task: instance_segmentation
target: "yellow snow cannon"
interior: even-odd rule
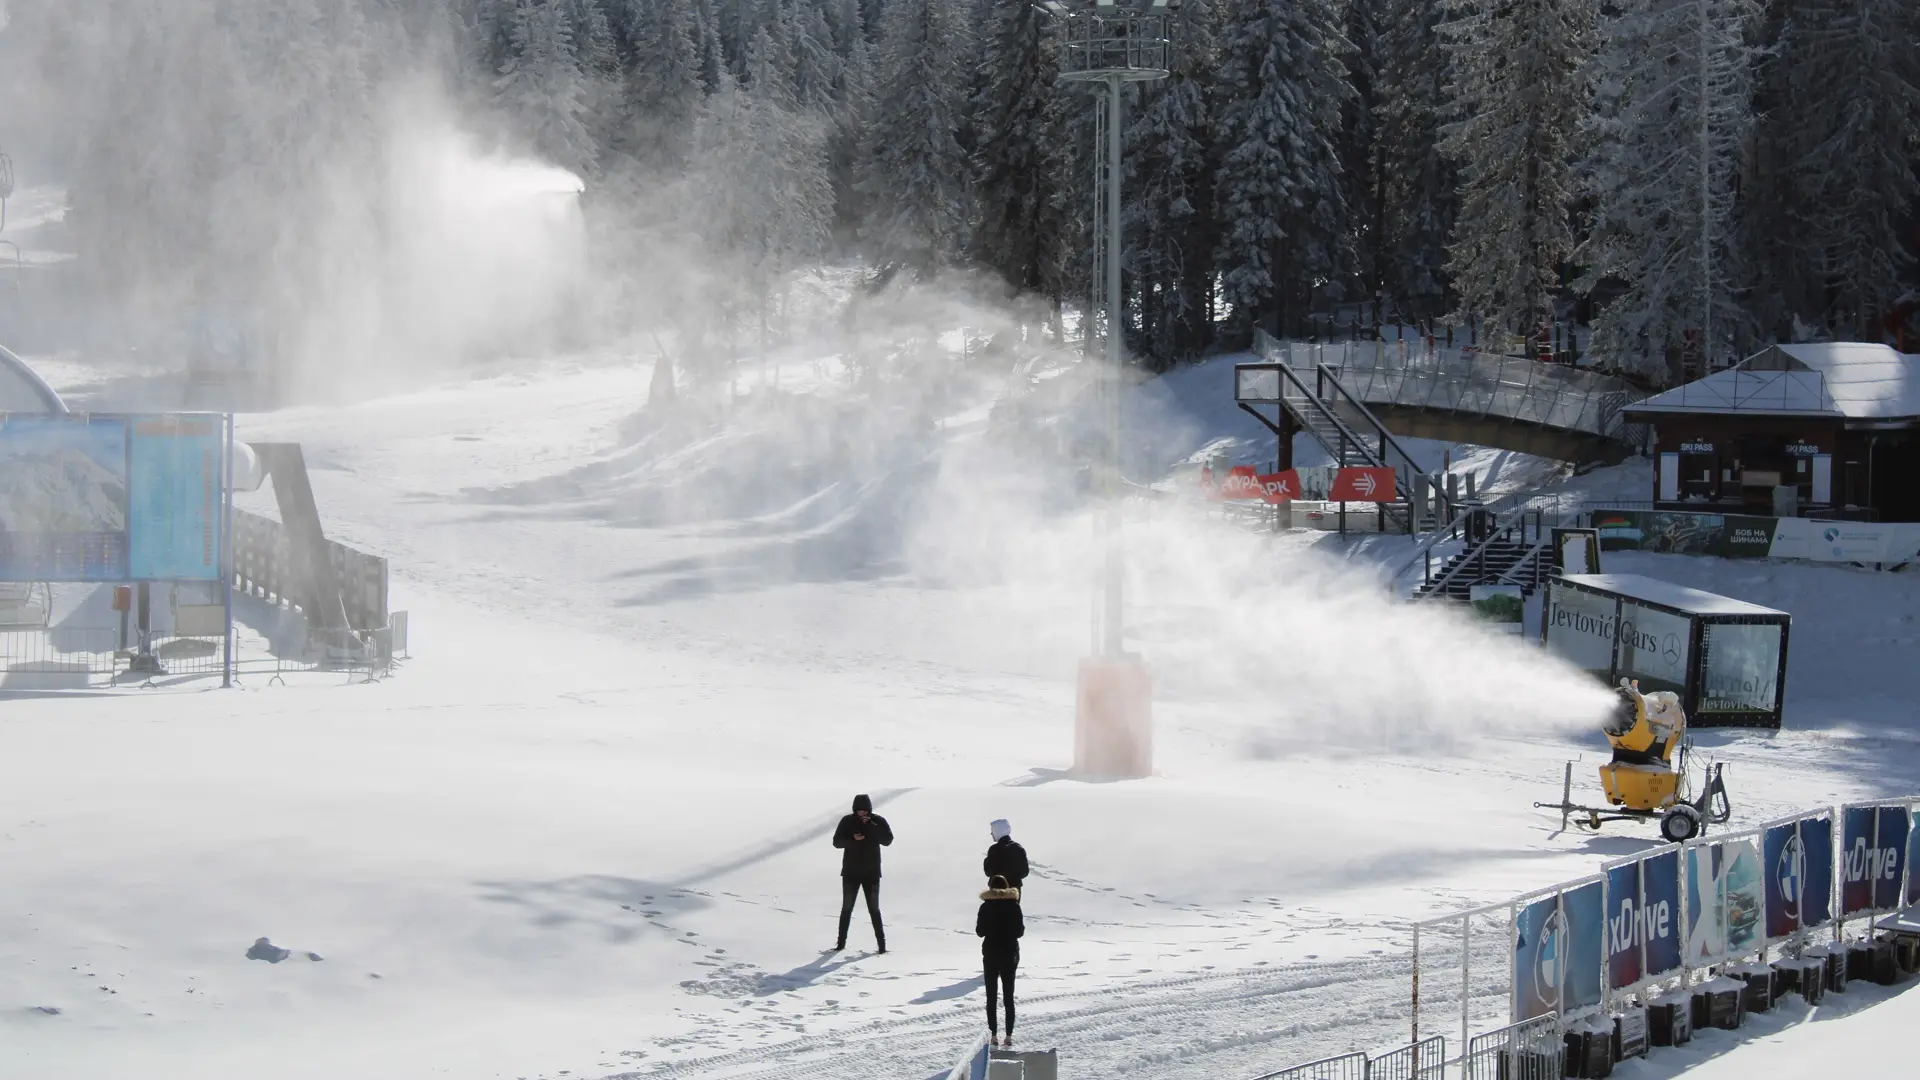
[[[1566,764],[1562,799],[1558,804],[1534,803],[1539,807],[1561,810],[1563,831],[1570,820],[1581,827],[1598,830],[1604,821],[1658,819],[1662,836],[1677,843],[1698,836],[1707,824],[1723,824],[1730,818],[1730,807],[1719,764],[1709,763],[1699,799],[1690,798],[1688,763],[1691,748],[1686,718],[1675,693],[1661,691],[1643,695],[1636,684],[1623,679],[1617,690],[1618,700],[1602,728],[1612,748],[1612,760],[1598,768],[1607,807],[1587,807],[1570,802],[1572,763]]]

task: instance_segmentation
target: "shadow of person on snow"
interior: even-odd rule
[[[974,977],[926,991],[908,1003],[912,1005],[920,1005],[961,998],[982,986],[982,980],[978,977]]]
[[[762,974],[759,979],[759,985],[755,992],[755,996],[769,996],[809,987],[828,974],[854,963],[859,957],[841,956],[834,951],[826,951],[808,963],[781,974]]]

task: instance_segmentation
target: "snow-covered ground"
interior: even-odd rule
[[[1022,1043],[1060,1047],[1073,1076],[1234,1077],[1403,1037],[1407,920],[1549,884],[1651,843],[1650,831],[1561,836],[1531,801],[1556,795],[1563,760],[1599,761],[1599,688],[1526,645],[1485,635],[1452,613],[1392,602],[1371,569],[1407,540],[1374,536],[1354,561],[1326,534],[1253,535],[1168,502],[1131,526],[1132,640],[1156,671],[1156,778],[1096,784],[1070,778],[1073,661],[1086,649],[1092,533],[1043,441],[1005,432],[963,387],[846,391],[834,365],[796,359],[725,419],[642,416],[650,364],[612,353],[555,360],[515,374],[433,381],[368,401],[242,417],[243,437],[302,442],[331,535],[393,560],[395,606],[411,611],[414,660],[388,682],[57,695],[0,692],[0,1077],[832,1077],[848,1080],[930,1076],[981,1026],[973,916],[989,819],[1007,817],[1035,860],[1020,987]],[[1724,762],[1741,823],[1840,799],[1920,790],[1920,748],[1909,728],[1920,577],[1644,554],[1608,562],[1793,611],[1787,731],[1702,735]],[[883,887],[891,952],[874,956],[858,917],[848,954],[831,955],[839,866],[827,835],[855,792],[869,792],[896,829]],[[1228,438],[1250,458],[1272,451],[1236,422],[1218,362],[1142,390],[1133,406],[1163,465]],[[97,407],[132,405],[147,385],[67,364],[48,373]],[[1576,493],[1628,482],[1627,473],[1562,480],[1537,461],[1462,451],[1517,484],[1564,483]],[[298,952],[278,965],[244,957],[261,935]]]

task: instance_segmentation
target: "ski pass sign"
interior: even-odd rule
[[[1395,500],[1395,473],[1392,467],[1348,467],[1337,470],[1327,498],[1333,502],[1390,502]]]

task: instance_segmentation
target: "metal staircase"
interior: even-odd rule
[[[1416,587],[1411,598],[1416,601],[1436,597],[1467,603],[1474,585],[1504,584],[1521,586],[1523,596],[1530,596],[1550,576],[1550,532],[1544,528],[1539,513],[1517,511],[1494,520],[1477,532],[1470,524],[1466,548],[1446,560],[1436,573],[1429,569],[1422,584]]]
[[[1300,366],[1279,357],[1270,339],[1258,342],[1272,359],[1264,364],[1238,366],[1236,395],[1241,407],[1259,416],[1249,402],[1279,404],[1297,429],[1311,434],[1337,466],[1345,467],[1391,467],[1394,471],[1397,499],[1383,506],[1383,514],[1401,530],[1413,533],[1442,527],[1453,519],[1455,509],[1440,482],[1421,468],[1363,402],[1341,385],[1334,371],[1323,362]]]

